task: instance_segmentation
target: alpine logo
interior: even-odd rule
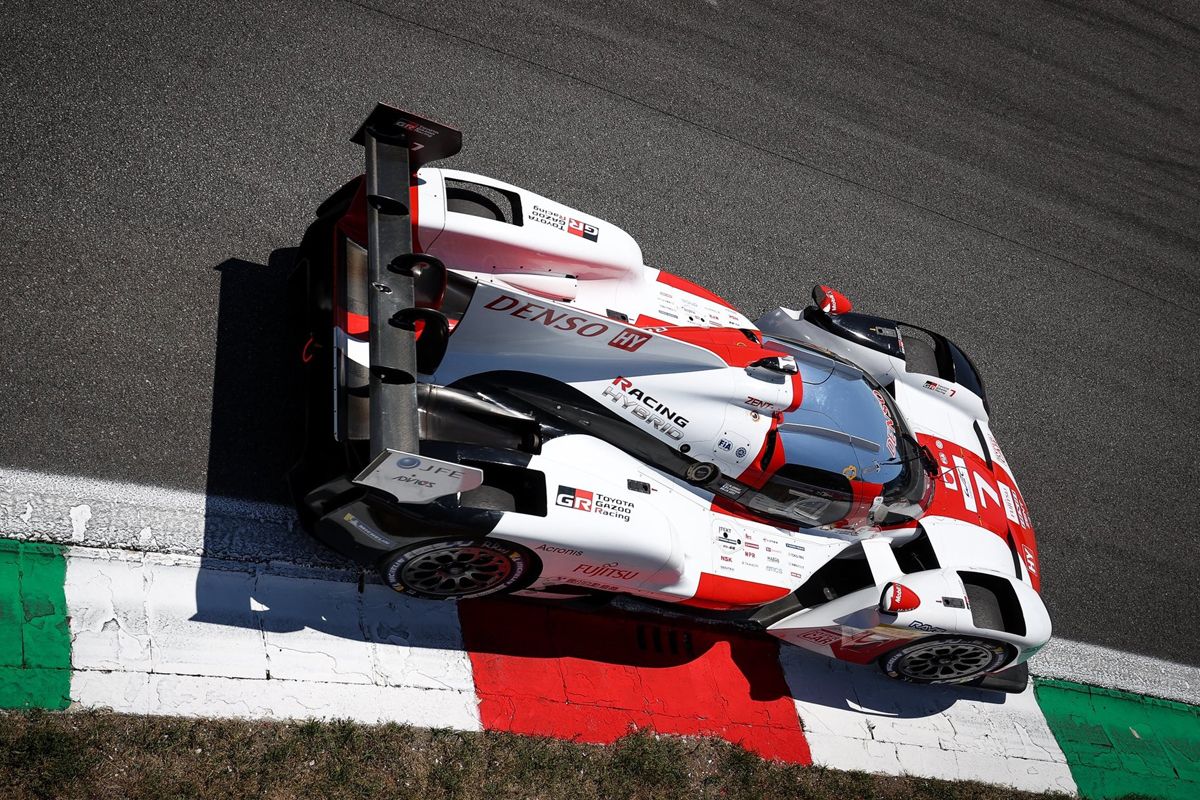
[[[632,352],[637,350],[652,338],[649,334],[644,334],[627,328],[617,334],[608,344],[613,347]]]

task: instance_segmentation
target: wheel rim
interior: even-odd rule
[[[964,678],[983,672],[993,663],[996,655],[994,650],[981,643],[963,642],[947,642],[926,646],[918,651],[904,655],[896,666],[896,671],[907,677],[927,681],[944,681]]]
[[[481,593],[500,586],[510,579],[514,571],[514,562],[507,554],[486,548],[468,545],[455,545],[420,554],[404,565],[399,576],[404,585],[425,594],[449,597]]]

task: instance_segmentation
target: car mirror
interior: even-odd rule
[[[852,310],[852,304],[846,296],[838,291],[826,285],[815,285],[812,290],[813,303],[824,313],[832,315],[842,314]]]

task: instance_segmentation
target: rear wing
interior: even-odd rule
[[[354,482],[384,490],[403,502],[427,502],[437,496],[477,487],[483,479],[479,470],[420,457],[417,380],[420,363],[416,343],[418,327],[444,339],[449,323],[439,311],[447,280],[446,268],[437,258],[413,252],[410,199],[417,169],[430,161],[455,155],[461,148],[461,132],[384,104],[378,104],[351,139],[364,147],[369,293],[369,330],[370,464]]]

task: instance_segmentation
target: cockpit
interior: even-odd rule
[[[775,446],[783,452],[772,461],[781,463],[760,487],[737,500],[755,512],[807,527],[859,528],[900,523],[920,516],[932,497],[934,482],[931,478],[930,458],[917,443],[889,393],[858,368],[785,339],[767,337],[763,346],[795,356],[803,381],[803,398],[799,407],[785,414],[775,433]]]

